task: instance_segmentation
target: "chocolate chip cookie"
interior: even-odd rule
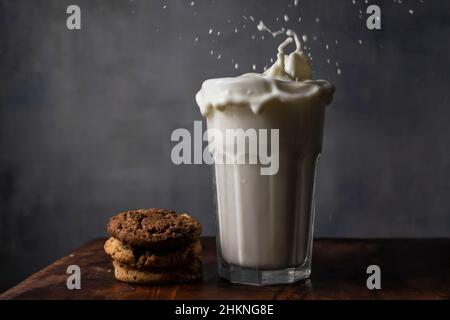
[[[111,237],[106,242],[104,246],[105,252],[114,260],[120,263],[128,265],[129,267],[142,269],[155,268],[171,268],[183,266],[192,263],[195,259],[199,259],[201,255],[201,244],[199,240],[197,240],[187,245],[180,248],[173,248],[170,250],[154,250],[146,248],[134,247],[123,242],[115,238]]]
[[[187,245],[198,239],[201,232],[201,226],[199,222],[187,214],[178,214],[171,210],[152,208],[154,209],[142,209],[124,212],[113,217],[109,220],[108,227],[109,234],[123,242],[130,245],[140,247],[167,248]]]
[[[115,278],[120,281],[136,284],[155,284],[178,283],[193,281],[201,278],[202,268],[200,260],[196,259],[189,267],[177,269],[150,269],[146,270],[133,268],[125,264],[113,260]]]

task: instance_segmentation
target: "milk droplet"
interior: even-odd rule
[[[221,58],[221,54],[218,54],[217,59],[220,60]]]
[[[193,1],[189,4],[192,6],[196,5],[195,4],[195,2]]]
[[[212,34],[213,30],[211,29],[209,29],[209,34]]]
[[[237,62],[234,66],[235,69],[238,69],[238,64]]]
[[[341,75],[341,69],[337,69],[337,74],[340,75]]]
[[[167,5],[163,5],[163,7],[161,8],[166,9],[167,7]]]
[[[411,9],[410,8],[409,12],[412,16],[414,13],[415,12]]]
[[[285,22],[288,22],[289,20],[289,18],[287,14],[285,14],[284,17]]]
[[[265,30],[265,26],[263,22],[264,21],[260,21],[257,26],[257,29],[262,32],[263,31]]]
[[[254,70],[256,70],[256,65],[254,63],[252,66],[253,71]]]

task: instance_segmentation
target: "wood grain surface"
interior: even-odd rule
[[[104,239],[93,240],[72,253],[62,258],[0,295],[0,299],[450,299],[450,240],[353,240],[319,239],[315,241],[314,248],[312,274],[311,279],[290,285],[259,287],[231,284],[217,276],[215,242],[213,238],[203,238],[204,275],[203,280],[197,283],[178,285],[152,286],[132,285],[116,281],[113,276],[111,261],[103,252]],[[372,264],[379,265],[382,273],[381,280],[382,289],[371,291],[366,288],[366,267]],[[82,273],[81,290],[68,290],[66,286],[67,267],[74,264],[79,265]]]

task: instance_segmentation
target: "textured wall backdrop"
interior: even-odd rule
[[[260,70],[273,57],[281,38],[272,39],[267,33],[262,41],[255,25],[261,19],[275,29],[284,25],[308,36],[316,78],[330,79],[337,87],[335,101],[327,112],[323,154],[318,179],[316,235],[338,237],[447,237],[450,232],[450,92],[449,88],[450,52],[450,2],[405,0],[400,4],[390,1],[368,1],[382,7],[382,31],[370,31],[365,28],[365,1],[300,0],[297,8],[292,1],[230,1],[185,1],[29,0],[0,2],[0,291],[89,239],[106,235],[105,226],[108,217],[122,210],[143,207],[167,207],[190,212],[202,221],[206,235],[214,234],[214,213],[211,168],[207,166],[174,166],[170,160],[170,133],[181,126],[192,130],[193,121],[202,119],[193,98],[205,78],[237,75],[251,70],[252,63]],[[67,5],[79,4],[82,10],[82,31],[68,31],[65,25]]]

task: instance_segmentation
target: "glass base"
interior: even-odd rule
[[[245,268],[235,265],[223,263],[219,263],[218,270],[220,276],[233,283],[261,286],[267,285],[288,284],[293,283],[308,278],[311,273],[310,263],[308,261],[298,267],[293,267],[276,270],[264,270]]]

